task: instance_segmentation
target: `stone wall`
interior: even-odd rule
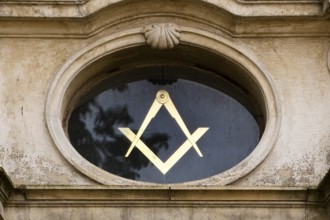
[[[330,26],[328,0],[256,1],[245,0],[209,1],[62,1],[4,1],[0,3],[0,165],[7,174],[2,175],[1,184],[5,186],[2,190],[0,216],[5,219],[93,219],[97,217],[103,219],[167,219],[169,215],[174,219],[213,219],[217,218],[226,219],[325,219],[328,197],[324,190],[328,185],[326,174],[330,166],[330,78],[329,69]],[[126,47],[148,48],[142,29],[148,24],[173,23],[179,26],[181,31],[180,43],[172,50],[181,50],[180,55],[189,52],[189,48],[197,48],[229,58],[251,72],[261,86],[267,84],[266,94],[259,95],[269,100],[269,109],[272,126],[266,136],[260,154],[224,175],[196,183],[173,185],[154,185],[97,178],[98,172],[75,160],[75,155],[63,153],[63,147],[56,137],[57,133],[51,128],[52,122],[63,118],[50,118],[52,112],[57,110],[50,96],[60,99],[60,89],[61,83],[69,83],[62,77],[78,75],[87,62],[95,62],[95,69],[108,65],[120,65],[133,61],[125,51]],[[98,58],[122,50],[122,59],[97,62]],[[190,54],[192,62],[217,65],[206,57]],[[172,60],[183,59],[172,54]],[[85,69],[88,74],[94,74],[93,70]],[[171,55],[171,51],[163,51],[167,55]],[[60,76],[63,81],[55,83]]]

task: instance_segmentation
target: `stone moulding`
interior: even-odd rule
[[[130,1],[124,0],[103,0],[101,5],[100,1],[78,0],[77,1],[71,0],[61,0],[57,1],[53,0],[26,0],[22,1],[16,0],[9,0],[7,1],[0,1],[1,12],[0,17],[35,17],[43,18],[46,14],[50,17],[68,17],[75,18],[87,17],[107,7],[110,7],[117,4],[123,4]],[[322,16],[326,10],[327,0],[323,0],[319,1],[315,0],[225,0],[221,1],[217,0],[211,0],[207,1],[199,1],[201,2],[205,2],[211,6],[223,9],[235,15],[240,16],[308,16],[312,17],[317,16]],[[173,4],[173,1],[168,3]],[[145,1],[140,1],[144,3],[145,5]]]
[[[330,45],[328,49],[327,63],[328,69],[330,74]]]
[[[85,9],[84,4],[75,6],[67,4],[63,5],[52,5],[51,7],[41,4],[35,4],[32,11],[32,6],[25,5],[7,4],[0,1],[0,6],[1,12],[0,17],[5,17],[0,22],[1,27],[0,32],[0,38],[15,38],[19,37],[24,38],[34,38],[85,39],[97,36],[103,32],[113,32],[112,28],[120,27],[123,22],[128,24],[130,23],[136,26],[137,21],[141,21],[145,25],[154,23],[173,22],[180,24],[184,24],[188,21],[192,22],[190,25],[196,28],[208,30],[211,32],[226,35],[230,37],[242,37],[246,38],[255,37],[274,37],[278,38],[287,37],[330,37],[330,24],[329,19],[320,19],[321,15],[313,16],[309,18],[304,15],[300,15],[296,17],[291,14],[297,12],[295,6],[303,7],[299,4],[294,4],[294,8],[288,9],[289,16],[285,18],[285,25],[279,25],[283,20],[281,17],[285,14],[263,17],[259,14],[263,11],[255,9],[258,14],[252,19],[243,19],[232,14],[226,12],[226,8],[205,7],[212,2],[198,1],[193,1],[188,4],[178,0],[166,5],[167,1],[133,1],[129,4],[124,4],[119,7],[115,7],[115,3],[109,5],[103,5],[104,9],[99,11],[101,8],[94,11],[88,7],[92,4],[97,4],[98,1],[89,1]],[[277,7],[271,11],[284,13],[282,9],[278,4],[270,4]],[[70,11],[60,16],[59,14],[64,13],[66,7],[71,7]],[[28,12],[31,8],[30,17],[19,13]],[[7,9],[5,7],[17,7],[21,10]],[[253,7],[267,7],[263,4],[258,4]],[[318,11],[322,11],[320,2],[318,5]],[[94,7],[100,7],[103,4],[99,4]],[[13,12],[6,16],[4,15],[8,12]],[[150,10],[156,7],[159,10]],[[65,19],[68,17],[78,19]],[[245,7],[250,4],[244,3]],[[184,7],[186,10],[179,10]],[[216,1],[219,3],[226,1]],[[249,8],[249,12],[254,11]],[[323,18],[328,18],[325,14]],[[230,0],[231,4],[235,1]],[[42,10],[43,6],[47,9]],[[91,17],[87,16],[92,13]],[[57,17],[59,19],[51,19]]]
[[[11,193],[15,190],[14,187],[14,185],[12,181],[7,174],[4,169],[0,167],[0,220],[5,220],[5,214],[4,209],[6,205],[10,202],[10,197]]]
[[[179,26],[173,23],[158,23],[160,24],[155,24],[149,25],[145,27],[141,30],[144,35],[146,40],[146,43],[152,47],[154,49],[161,49],[159,50],[171,49],[178,45],[181,37],[180,30]]]
[[[45,106],[45,117],[50,134],[54,141],[55,145],[66,159],[79,171],[98,182],[107,185],[131,185],[150,186],[155,184],[130,180],[111,174],[92,164],[85,159],[73,148],[68,139],[63,126],[62,122],[68,111],[69,103],[73,96],[76,90],[82,86],[80,83],[98,76],[100,69],[96,73],[94,68],[86,68],[94,63],[99,63],[100,60],[118,51],[123,51],[129,48],[141,48],[145,44],[145,40],[141,33],[142,27],[123,31],[109,35],[94,42],[76,53],[69,58],[56,73],[48,91],[47,100]],[[266,126],[262,137],[254,151],[246,158],[238,164],[226,171],[206,179],[183,183],[177,185],[189,185],[220,186],[229,184],[248,174],[266,158],[277,140],[281,123],[281,114],[279,100],[275,85],[269,75],[262,70],[256,58],[247,51],[243,51],[237,47],[235,43],[212,33],[189,27],[181,26],[181,38],[180,45],[194,48],[216,54],[221,57],[225,57],[236,65],[244,67],[246,76],[252,79],[255,83],[255,88],[259,91],[258,94],[263,101]],[[130,57],[131,61],[135,61],[135,57]]]
[[[329,4],[330,0],[323,0],[323,5],[322,3],[323,7],[323,11],[322,9],[324,15],[325,13],[329,12]]]

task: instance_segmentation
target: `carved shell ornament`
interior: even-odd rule
[[[171,49],[178,45],[180,40],[180,29],[178,25],[171,23],[161,23],[159,24],[154,24],[147,26],[143,28],[143,32],[146,40],[146,43],[152,47],[154,49],[158,49],[162,50]]]

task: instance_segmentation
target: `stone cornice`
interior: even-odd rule
[[[12,182],[8,176],[2,168],[0,166],[0,199],[1,203],[6,204],[9,200],[10,195],[13,190],[14,190],[14,186]]]
[[[330,7],[329,6],[330,0],[323,0],[323,5],[322,3],[323,9],[323,14],[329,14],[330,12]]]
[[[2,0],[0,3],[0,17],[15,18],[23,17],[24,18],[30,17],[37,18],[78,18],[87,17],[105,8],[114,6],[117,4],[129,4],[133,1],[119,0],[48,0],[26,0],[22,1],[14,0]],[[289,16],[298,17],[302,16],[306,17],[324,16],[328,10],[328,0],[278,0],[214,0],[200,0],[205,3],[228,12],[235,16],[252,17],[270,17],[274,16],[285,17]],[[167,4],[171,4],[174,2],[170,2]],[[150,0],[146,0],[145,2],[151,1]]]
[[[275,208],[300,208],[304,209],[313,208],[326,209],[326,201],[323,193],[325,191],[303,187],[232,187],[228,186],[220,187],[198,186],[167,186],[157,185],[144,187],[138,186],[38,186],[22,186],[14,187],[4,170],[0,168],[0,198],[4,208],[9,207],[65,207],[69,206],[90,207],[196,207],[214,207]],[[0,209],[0,219],[4,217]],[[328,187],[328,182],[322,184]]]
[[[1,4],[10,4],[27,5],[34,5],[38,4],[38,5],[42,4],[53,5],[61,5],[65,4],[66,5],[70,4],[74,5],[87,4],[85,3],[89,0],[2,0],[0,3]]]
[[[69,204],[83,206],[116,206],[125,207],[129,206],[144,207],[174,207],[178,206],[219,207],[264,207],[279,208],[292,207],[301,208],[312,207],[325,208],[323,197],[317,190],[313,189],[295,187],[289,188],[247,188],[225,187],[216,188],[212,187],[187,187],[183,188],[167,187],[168,188],[161,187],[141,188],[129,186],[115,187],[77,187],[64,186],[60,187],[30,187],[16,190],[6,206],[19,206],[44,207],[61,206]]]
[[[324,195],[324,200],[328,207],[330,206],[330,171],[328,171],[328,172],[325,176],[321,182],[318,187],[319,191]]]
[[[38,17],[28,17],[23,19],[21,17],[1,18],[1,13],[5,11],[4,3],[0,3],[0,37],[47,38],[90,38],[103,32],[108,31],[115,32],[119,30],[117,27],[124,27],[139,20],[141,24],[145,26],[160,20],[159,23],[175,21],[178,25],[185,24],[188,20],[193,27],[204,29],[206,27],[210,30],[233,37],[330,37],[330,20],[319,16],[296,16],[286,17],[282,15],[270,17],[241,17],[233,15],[222,9],[216,8],[200,1],[193,1],[188,6],[185,2],[177,1],[171,2],[170,6],[164,0],[160,2],[156,1],[132,1],[128,4],[119,3],[108,6],[88,17],[80,16],[89,10],[80,10],[78,5],[65,5],[61,9],[62,5],[46,6],[51,10],[44,14],[42,18],[36,18],[39,17],[35,14],[40,12],[39,7],[47,7],[44,5],[32,5],[24,6],[29,10],[34,7],[35,12],[32,16]],[[78,17],[73,16],[65,18],[54,18],[52,10],[57,7],[64,13],[66,7],[72,7],[80,13]],[[254,11],[255,4],[265,6],[260,3],[243,3],[249,5],[253,5],[250,11]],[[90,2],[80,3],[78,4],[91,4]],[[317,4],[320,9],[322,4]],[[301,7],[300,4],[294,4],[298,6]],[[273,4],[268,4],[272,7]],[[205,14],[209,16],[202,16]]]
[[[5,219],[4,212],[4,208],[8,203],[9,202],[11,193],[14,191],[14,186],[12,182],[4,170],[0,166],[0,220],[4,220]]]

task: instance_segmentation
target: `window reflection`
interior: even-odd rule
[[[181,79],[164,85],[146,80],[137,81],[117,86],[98,95],[76,108],[72,113],[69,120],[68,132],[71,143],[82,156],[95,165],[109,172],[129,179],[159,183],[174,183],[202,179],[222,172],[234,166],[250,154],[256,146],[259,140],[259,127],[252,115],[245,107],[229,96],[217,90],[195,82]],[[127,159],[125,155],[131,143],[117,128],[122,127],[128,127],[136,134],[150,107],[155,98],[155,94],[161,89],[165,89],[170,94],[171,98],[191,134],[199,127],[209,127],[209,129],[197,143],[204,157],[199,157],[193,147],[164,175],[135,147]],[[187,138],[165,108],[162,108],[146,129],[141,139],[162,161],[166,161]]]

